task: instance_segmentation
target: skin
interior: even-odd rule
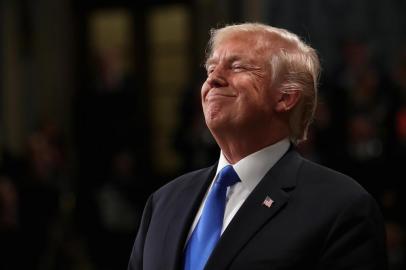
[[[207,74],[207,80],[202,84],[201,95],[202,105],[206,123],[229,163],[234,164],[243,158],[265,147],[273,144],[289,136],[288,117],[289,110],[297,103],[299,96],[297,91],[293,94],[286,94],[279,92],[276,85],[271,88],[271,70],[268,61],[271,51],[262,42],[258,42],[258,33],[240,33],[228,35],[215,44],[211,55],[206,64]]]

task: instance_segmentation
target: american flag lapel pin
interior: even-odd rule
[[[267,207],[270,208],[274,202],[269,196],[266,196],[266,197],[262,204]]]

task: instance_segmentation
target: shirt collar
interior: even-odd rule
[[[251,192],[265,175],[276,163],[288,150],[290,146],[290,142],[288,138],[286,138],[272,145],[266,147],[245,157],[239,161],[235,164],[233,166],[243,185]],[[229,164],[222,151],[221,152],[216,174],[217,175],[220,170]]]

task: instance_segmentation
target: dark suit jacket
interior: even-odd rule
[[[273,167],[260,182],[243,204],[222,235],[207,263],[205,270],[231,269],[236,270],[285,269],[349,269],[354,270],[367,269],[386,270],[386,256],[383,220],[375,200],[360,186],[349,177],[311,162],[301,157],[295,150],[291,149]],[[184,247],[187,235],[203,197],[215,173],[217,164],[213,166],[183,175],[161,188],[150,197],[146,205],[138,234],[135,241],[129,264],[128,270],[182,270]],[[268,195],[274,202],[271,207],[267,207],[262,203]]]

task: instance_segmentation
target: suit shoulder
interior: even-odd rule
[[[368,192],[354,179],[347,175],[340,172],[316,163],[307,159],[303,159],[300,176],[301,175],[305,176],[307,180],[312,182],[316,185],[323,188],[325,190],[330,190],[336,192],[340,192],[340,191],[348,193],[370,196]]]
[[[377,221],[381,219],[381,215],[378,202],[374,197],[355,180],[349,176],[324,166],[320,165],[305,159],[298,174],[298,180],[297,185],[299,192],[299,196],[303,196],[301,201],[309,201],[311,209],[321,209],[325,214],[325,216],[332,216],[334,220],[339,216],[345,215],[347,217],[358,217],[375,216]]]
[[[159,196],[163,194],[172,193],[176,190],[185,185],[190,181],[193,179],[198,179],[202,177],[202,175],[206,174],[214,169],[216,165],[212,166],[193,171],[184,174],[172,180],[158,189],[158,190],[154,192],[154,195]]]

